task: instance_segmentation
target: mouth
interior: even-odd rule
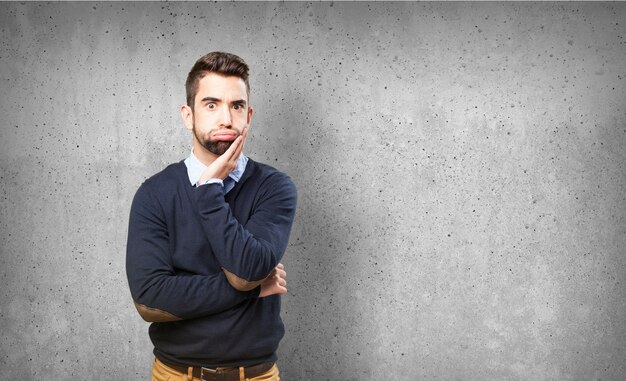
[[[221,131],[213,134],[212,137],[213,140],[222,141],[233,141],[237,138],[238,134],[234,132],[230,131]]]

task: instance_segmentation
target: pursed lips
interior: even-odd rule
[[[214,140],[227,141],[231,141],[236,139],[238,135],[236,132],[230,131],[220,131],[213,134],[213,138]]]

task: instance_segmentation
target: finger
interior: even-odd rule
[[[245,137],[243,134],[238,137],[239,141],[234,153],[231,159],[236,162],[239,158],[241,153],[242,152],[245,141]]]
[[[221,159],[225,160],[225,164],[231,166],[233,171],[235,167],[236,169],[236,164],[239,157],[241,141],[243,137],[239,136],[233,142],[226,152],[220,156],[220,160]]]
[[[233,145],[235,146],[233,149],[233,153],[232,157],[236,159],[239,155],[241,151],[243,140],[243,136],[241,135],[239,136],[238,136]]]
[[[248,137],[248,128],[246,127],[244,127],[243,131],[240,136],[241,138],[241,143],[239,146],[239,148],[237,154],[237,158],[239,158],[239,156],[243,151],[243,150],[246,145],[246,141]]]
[[[279,285],[276,286],[278,290],[277,294],[283,295],[288,293],[288,292],[287,288]]]
[[[285,279],[281,278],[280,277],[277,283],[280,287],[281,286],[285,287],[287,283]]]
[[[220,157],[222,157],[227,161],[231,161],[232,158],[238,156],[235,156],[236,151],[239,146],[243,137],[239,136],[234,141],[224,154]]]
[[[277,267],[275,268],[284,269],[284,265],[281,263],[280,263],[276,266]]]
[[[242,134],[243,135],[242,152],[245,147],[245,146],[247,139],[248,131],[248,127],[245,127]]]
[[[286,278],[286,272],[284,270],[278,269],[276,271],[276,276],[282,278]]]

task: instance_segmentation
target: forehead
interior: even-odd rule
[[[241,78],[233,76],[224,76],[214,73],[209,73],[199,80],[196,101],[208,96],[221,99],[247,99],[247,95],[245,82]]]

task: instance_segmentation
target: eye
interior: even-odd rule
[[[233,104],[233,109],[238,110],[242,108],[243,106],[239,104],[235,104],[234,106]]]
[[[215,103],[208,103],[207,106],[210,109],[215,109],[216,107]]]

